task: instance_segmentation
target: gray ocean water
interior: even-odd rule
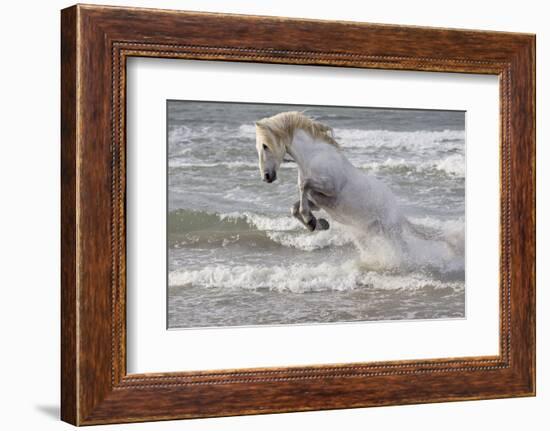
[[[168,101],[168,327],[173,328],[322,323],[385,320],[457,318],[465,317],[464,252],[443,263],[387,268],[370,266],[363,261],[353,235],[344,226],[332,221],[328,231],[310,233],[290,215],[289,209],[298,198],[296,164],[284,162],[273,185],[261,182],[255,146],[255,121],[284,111],[305,110],[307,115],[332,127],[344,153],[355,166],[385,182],[395,194],[406,216],[418,227],[440,232],[442,236],[464,241],[465,204],[465,112],[334,107],[323,107],[179,101]]]

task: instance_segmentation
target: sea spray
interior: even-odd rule
[[[437,223],[432,219],[422,219],[413,223],[407,220],[404,222],[401,232],[393,235],[373,234],[369,235],[355,230],[354,242],[359,252],[360,258],[366,267],[376,270],[406,268],[410,270],[417,268],[437,269],[439,271],[459,271],[464,269],[464,223],[462,219]]]

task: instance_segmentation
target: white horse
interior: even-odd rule
[[[374,177],[363,172],[353,166],[343,153],[334,138],[331,128],[313,120],[299,112],[285,112],[256,122],[256,147],[258,152],[260,172],[263,180],[270,183],[276,180],[278,168],[288,153],[299,166],[298,183],[301,198],[291,208],[291,213],[311,231],[329,229],[327,220],[316,218],[312,212],[322,208],[337,221],[343,224],[355,226],[364,232],[373,232],[393,235],[401,231],[404,219],[397,206],[395,197],[388,187]]]

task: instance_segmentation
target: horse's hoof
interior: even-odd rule
[[[325,219],[319,218],[317,221],[317,225],[316,230],[327,230],[331,227],[330,226],[329,222]]]
[[[306,224],[307,227],[309,231],[314,231],[317,225],[317,221],[315,217],[312,217]]]

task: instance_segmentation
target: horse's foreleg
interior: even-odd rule
[[[296,201],[291,208],[291,214],[305,226],[311,230],[309,225],[305,221],[300,212],[300,201]],[[314,229],[319,230],[324,230],[328,229],[329,225],[327,221],[323,219],[318,219]],[[320,208],[314,203],[308,199],[309,207],[311,211],[318,211]]]
[[[302,216],[300,212],[300,201],[296,201],[292,206],[291,208],[291,212],[292,216],[293,216],[305,226],[308,227]]]
[[[306,225],[306,224],[300,213],[300,201],[296,201],[292,206],[291,208],[291,212],[292,216],[296,218],[298,220],[303,224]]]
[[[296,201],[290,208],[290,212],[294,218],[295,218],[301,223],[305,226],[307,227],[307,225],[304,219],[300,213],[300,201]],[[319,208],[312,202],[310,201],[308,202],[312,211],[317,211]]]
[[[307,196],[307,188],[304,183],[304,185],[302,188],[300,197],[299,214],[302,219],[304,224],[310,231],[314,231],[316,227],[317,223],[317,219],[313,214],[311,208],[310,202]]]
[[[308,194],[317,192],[314,181],[310,180],[306,180],[302,185],[298,212],[301,217],[303,223],[310,231],[319,230],[325,230],[329,228],[329,223],[324,219],[317,219],[311,211],[319,209],[316,204],[309,200]],[[293,206],[293,215],[295,210]]]

